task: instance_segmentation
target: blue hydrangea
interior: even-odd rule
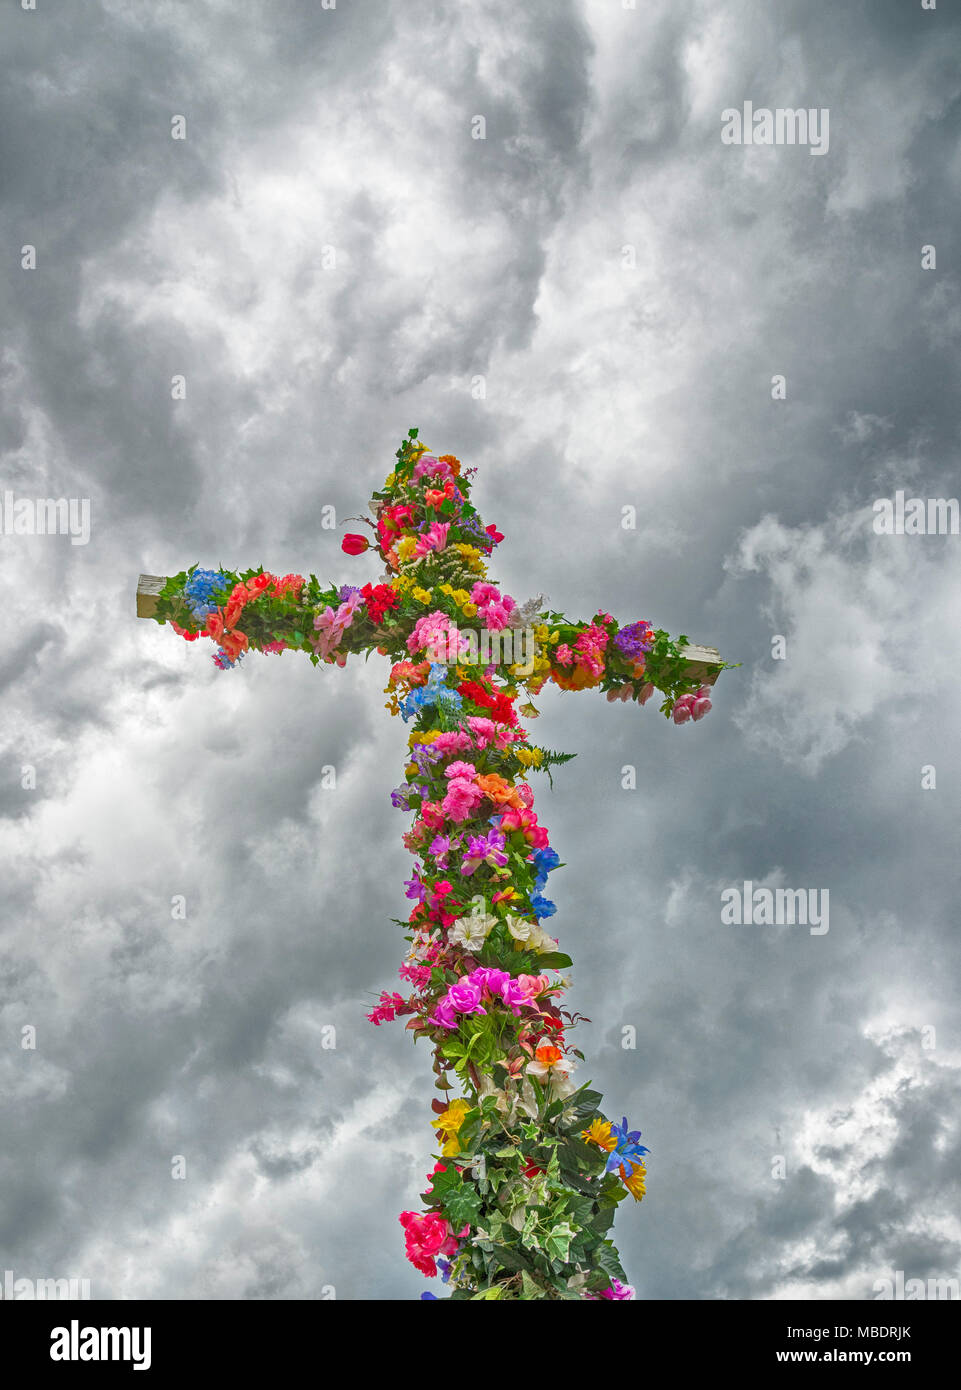
[[[191,607],[192,614],[195,620],[201,620],[216,610],[217,605],[213,600],[214,593],[225,591],[229,586],[229,579],[221,572],[197,568],[184,585],[183,593]]]

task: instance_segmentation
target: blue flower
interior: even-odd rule
[[[450,689],[444,684],[448,671],[447,666],[441,663],[432,663],[430,670],[430,674],[426,685],[416,689],[404,700],[399,703],[400,714],[405,722],[426,707],[435,707],[450,712],[457,712],[462,708],[463,700],[459,692]]]
[[[535,914],[539,918],[548,918],[552,916],[556,913],[556,905],[552,902],[544,897],[538,892],[533,892],[530,898],[531,907]]]
[[[183,588],[184,595],[190,604],[193,616],[198,620],[215,611],[217,606],[213,599],[213,595],[218,592],[226,591],[230,582],[222,572],[197,568],[188,579]]]
[[[605,1168],[608,1173],[623,1165],[630,1176],[636,1167],[641,1165],[642,1157],[651,1151],[637,1142],[641,1137],[641,1131],[628,1132],[628,1122],[625,1116],[620,1125],[611,1125],[611,1136],[617,1140],[616,1148],[609,1154]]]
[[[559,856],[549,845],[543,848],[535,850],[529,857],[530,861],[534,864],[537,871],[535,879],[534,889],[537,894],[546,886],[548,875],[560,862]]]

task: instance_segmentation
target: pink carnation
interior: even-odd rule
[[[456,777],[450,781],[447,793],[444,798],[441,807],[445,815],[455,822],[461,822],[467,819],[484,797],[484,794],[476,784],[466,778]]]

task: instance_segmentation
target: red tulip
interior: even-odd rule
[[[365,536],[353,533],[348,533],[343,537],[342,544],[342,550],[349,555],[358,555],[369,549],[370,543]]]

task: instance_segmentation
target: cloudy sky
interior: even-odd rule
[[[135,617],[136,576],[222,562],[363,584],[378,568],[338,549],[409,426],[478,469],[474,499],[506,535],[493,571],[510,592],[586,618],[599,607],[713,644],[741,667],[722,675],[710,717],[687,728],[592,694],[545,693],[534,737],[579,756],[537,789],[539,812],[567,866],[553,882],[561,947],[572,953],[583,1070],[652,1148],[646,1201],[619,1213],[615,1238],[641,1298],[871,1299],[878,1279],[961,1276],[958,852],[960,538],[874,534],[876,498],[958,496],[961,183],[959,13],[954,0],[669,0],[443,4],[422,0],[152,0],[8,0],[0,15],[0,315],[3,325],[0,496],[90,499],[91,539],[0,534],[0,845],[4,931],[0,959],[0,1267],[28,1277],[85,1276],[102,1298],[416,1298],[426,1284],[405,1260],[397,1212],[414,1204],[431,1161],[429,1054],[363,1016],[401,960],[405,821],[388,803],[404,762],[405,728],[386,714],[378,660],[319,671],[290,653],[219,674],[206,651]],[[721,892],[744,883],[829,892],[829,929],[722,924]],[[829,110],[829,148],[722,144],[722,110],[755,106]]]

